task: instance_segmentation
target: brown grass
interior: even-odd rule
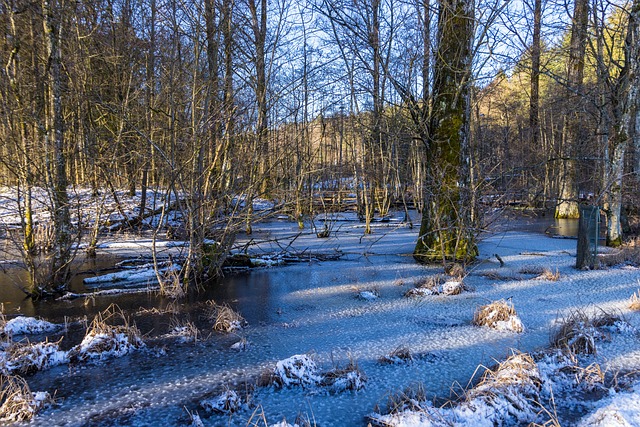
[[[455,278],[462,279],[466,274],[466,272],[464,266],[458,263],[450,263],[452,264],[447,264],[445,267],[445,273],[450,276]]]
[[[387,356],[383,356],[379,359],[379,363],[386,364],[396,364],[409,362],[413,361],[413,357],[408,346],[399,346],[388,355]]]
[[[524,329],[519,319],[512,303],[503,300],[499,300],[478,308],[474,314],[474,317],[472,323],[477,326],[483,326],[495,329],[505,329],[520,333],[523,332]]]
[[[364,388],[367,379],[365,374],[359,367],[357,363],[354,359],[350,358],[349,362],[344,366],[337,366],[322,375],[322,380],[320,384],[325,387],[330,387],[335,392],[340,392],[349,390],[356,391]]]
[[[629,307],[632,310],[636,311],[640,311],[640,289],[639,289],[632,295],[630,300]]]
[[[10,422],[25,421],[31,419],[36,413],[47,405],[54,402],[48,393],[40,395],[38,399],[31,391],[27,383],[23,378],[16,376],[0,374],[0,420]]]
[[[625,243],[615,251],[608,253],[600,254],[598,258],[600,265],[611,267],[612,266],[623,264],[629,264],[637,266],[640,265],[640,241],[636,239]]]
[[[200,332],[196,325],[193,322],[186,320],[181,321],[175,317],[173,317],[170,324],[170,335],[177,337],[184,342],[197,342]]]
[[[478,384],[468,392],[467,399],[482,397],[491,402],[495,395],[503,395],[506,389],[515,387],[520,390],[519,393],[537,396],[541,389],[542,385],[542,380],[536,363],[531,355],[526,353],[515,353],[492,369],[487,369],[482,376]]]
[[[388,409],[388,413],[393,414],[400,413],[407,410],[412,411],[422,411],[423,409],[420,405],[428,400],[426,391],[424,385],[421,383],[416,383],[402,391],[394,394],[389,394],[387,405]]]
[[[575,354],[596,354],[596,340],[600,335],[595,326],[593,320],[583,311],[577,310],[570,313],[568,317],[561,322],[559,327],[552,337],[551,343],[554,347],[568,351]]]
[[[239,313],[235,311],[229,306],[225,304],[217,304],[215,301],[211,300],[207,302],[208,307],[206,316],[213,322],[213,329],[216,331],[230,333],[241,329],[247,325],[246,321]]]
[[[73,361],[85,360],[93,355],[96,356],[103,353],[122,350],[119,345],[123,344],[118,340],[118,336],[122,335],[126,337],[126,345],[132,348],[139,348],[144,346],[141,333],[135,325],[117,305],[113,304],[106,309],[96,315],[87,330],[82,344],[71,349],[69,353],[69,358]],[[103,339],[90,339],[96,337],[103,337]],[[89,344],[82,347],[88,339]]]
[[[32,344],[28,341],[24,343],[16,343],[10,346],[6,351],[6,367],[9,372],[14,373],[18,373],[24,375],[29,375],[51,366],[51,357],[59,352],[59,347],[62,337],[59,341],[50,343],[46,341],[41,343]]]

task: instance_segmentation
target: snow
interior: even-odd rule
[[[277,385],[287,386],[298,385],[302,386],[317,385],[322,379],[318,372],[318,367],[311,357],[307,355],[295,355],[277,362],[274,372],[275,380]]]
[[[12,335],[35,334],[39,334],[52,332],[61,328],[61,326],[39,319],[34,318],[32,317],[21,316],[8,320],[4,327],[4,332]]]
[[[592,414],[586,417],[578,425],[578,427],[635,427],[640,426],[640,383],[637,383],[632,392],[621,393],[617,393],[610,397],[604,399],[604,405]]]
[[[62,388],[63,402],[37,416],[37,424],[75,425],[115,413],[114,425],[177,425],[184,422],[184,407],[197,410],[199,402],[226,387],[235,391],[245,381],[252,383],[264,372],[281,374],[284,387],[259,387],[252,392],[252,401],[262,409],[268,425],[309,412],[322,427],[364,425],[376,406],[384,406],[387,397],[417,382],[423,384],[427,395],[421,406],[426,412],[406,411],[400,425],[443,425],[442,413],[427,404],[435,396],[448,397],[453,384],[467,385],[479,365],[488,366],[505,359],[512,348],[527,353],[546,348],[557,321],[574,311],[622,313],[631,326],[608,331],[609,340],[597,340],[598,354],[585,356],[581,367],[597,361],[606,372],[640,370],[640,343],[633,331],[640,327],[640,314],[627,309],[630,296],[637,290],[640,270],[616,268],[588,271],[575,271],[575,241],[516,231],[486,234],[479,245],[480,255],[463,282],[475,291],[452,296],[432,294],[421,298],[403,298],[416,278],[442,273],[442,268],[416,265],[410,255],[418,232],[392,218],[388,227],[377,229],[369,237],[348,221],[338,224],[328,239],[319,239],[307,228],[300,234],[296,222],[278,221],[255,225],[252,237],[239,236],[236,248],[242,248],[252,238],[258,243],[249,247],[249,255],[256,259],[286,251],[308,256],[307,262],[253,271],[246,276],[228,277],[221,282],[229,289],[229,300],[252,325],[242,331],[242,339],[252,344],[243,351],[230,349],[240,336],[218,334],[193,344],[164,347],[164,355],[135,352],[97,367],[87,365],[77,370],[51,370],[30,379],[35,390]],[[472,405],[461,405],[444,414],[446,420],[462,425],[491,425],[498,420],[529,420],[530,413],[517,413],[508,400],[476,398]],[[519,334],[471,325],[476,307],[500,299],[512,301],[525,332]],[[366,386],[355,392],[334,393],[319,385],[328,367],[345,364],[352,357],[367,377]],[[537,362],[542,384],[539,395],[575,393],[575,375],[558,371],[570,362],[551,358]],[[558,404],[575,405],[580,415],[593,416],[603,408],[629,407],[629,425],[638,424],[631,416],[640,388],[635,385],[632,392],[617,391],[599,402],[584,402],[565,394]],[[232,414],[208,416],[201,419],[205,426],[246,425],[254,409],[241,408]],[[521,276],[520,268],[538,265],[560,273],[556,282]],[[410,363],[384,364],[378,360],[404,345],[414,357]],[[379,298],[363,301],[354,297],[354,290],[377,290]],[[322,261],[318,254],[343,254],[342,260]],[[481,273],[498,270],[508,280],[496,280]],[[500,268],[494,254],[499,254],[505,265]],[[566,419],[563,424],[574,424],[577,419]],[[509,396],[522,405],[515,392]],[[125,417],[123,408],[134,408]]]
[[[5,352],[0,354],[0,371],[10,374],[30,373],[66,363],[68,362],[68,357],[66,352],[59,350],[59,343],[42,342],[33,344],[28,343],[24,344],[16,343]]]

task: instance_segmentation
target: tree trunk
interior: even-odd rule
[[[51,5],[49,0],[43,0],[42,4],[44,33],[48,63],[48,82],[49,110],[45,145],[52,148],[53,171],[52,194],[53,213],[52,217],[54,233],[53,241],[54,247],[49,276],[41,286],[43,291],[48,292],[64,289],[67,285],[70,278],[69,264],[71,260],[72,229],[71,225],[67,192],[66,156],[64,150],[64,123],[62,103],[62,69],[60,49],[61,31],[61,19],[56,19],[54,12],[60,14],[60,5]]]
[[[576,180],[577,165],[576,160],[579,145],[583,136],[581,131],[583,127],[584,115],[581,111],[582,95],[582,89],[584,77],[584,63],[587,38],[587,30],[589,5],[588,0],[576,0],[574,6],[567,72],[567,109],[572,112],[567,114],[567,137],[563,145],[563,161],[561,165],[561,190],[555,213],[555,218],[578,218],[578,190]]]
[[[469,160],[468,156],[470,101],[470,78],[473,55],[472,44],[474,33],[474,2],[470,0],[441,0],[438,21],[438,51],[436,56],[430,132],[427,149],[427,162],[428,172],[422,222],[419,236],[413,256],[419,261],[450,260],[469,260],[477,255],[471,228],[471,216],[469,188]]]

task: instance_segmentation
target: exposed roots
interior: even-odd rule
[[[477,326],[484,326],[499,330],[505,330],[520,333],[524,331],[524,327],[514,308],[513,304],[503,300],[499,300],[478,308],[474,315],[473,324]]]

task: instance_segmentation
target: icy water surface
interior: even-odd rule
[[[526,232],[508,231],[487,235],[480,247],[479,260],[465,280],[474,290],[455,296],[433,296],[415,299],[403,297],[419,278],[442,271],[437,267],[418,266],[410,256],[418,230],[399,224],[375,229],[373,236],[363,236],[360,228],[340,227],[341,236],[321,240],[310,234],[296,238],[292,251],[340,251],[344,257],[338,261],[314,261],[227,277],[190,300],[177,303],[149,294],[84,299],[48,304],[14,302],[22,312],[60,322],[66,317],[71,323],[65,348],[75,344],[82,338],[78,321],[116,302],[144,333],[148,348],[121,358],[91,364],[63,365],[27,378],[33,391],[57,392],[58,404],[38,415],[30,425],[91,426],[169,426],[190,425],[186,410],[199,412],[206,426],[244,426],[262,412],[269,425],[286,419],[293,422],[298,414],[305,414],[319,426],[367,426],[367,415],[386,404],[388,396],[416,383],[422,383],[429,396],[448,397],[452,384],[466,385],[479,364],[488,366],[505,357],[513,347],[527,351],[548,345],[549,329],[555,318],[575,306],[614,307],[635,291],[640,273],[634,270],[616,272],[616,286],[602,286],[605,271],[577,272],[571,267],[575,262],[575,241]],[[259,377],[281,360],[303,353],[311,353],[323,371],[354,360],[368,379],[364,390],[334,394],[320,387],[254,387]],[[525,325],[525,334],[495,331],[470,325],[476,306],[501,298],[511,298]],[[213,333],[202,302],[211,299],[228,303],[248,320],[249,326],[236,334]],[[250,404],[233,415],[206,414],[199,402],[228,388],[250,396]],[[182,343],[164,336],[176,319],[193,321],[201,330],[201,339],[195,343]],[[558,284],[540,280],[515,280],[521,267],[541,263],[564,277]],[[415,359],[406,364],[382,364],[379,360],[400,347],[408,347]],[[295,235],[295,224],[277,223],[256,236]],[[371,301],[356,298],[360,290],[374,290],[380,297]],[[515,279],[495,281],[480,273],[490,270]],[[241,339],[248,341],[248,349],[239,352],[229,347]],[[501,267],[494,254],[499,254],[506,266]],[[265,244],[262,251],[277,251]]]

